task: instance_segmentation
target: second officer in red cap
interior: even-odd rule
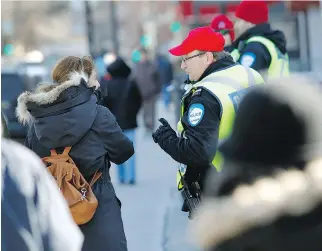
[[[220,170],[222,162],[222,157],[217,151],[217,147],[219,143],[227,138],[230,134],[237,107],[240,100],[249,87],[263,83],[263,80],[259,73],[252,69],[235,63],[229,53],[224,51],[224,39],[222,34],[214,32],[210,27],[202,27],[191,30],[185,40],[179,45],[173,48],[169,51],[172,55],[182,57],[181,67],[189,76],[189,82],[186,86],[186,91],[182,99],[181,106],[181,117],[177,127],[177,132],[172,128],[166,120],[162,118],[159,120],[162,125],[154,132],[152,136],[155,142],[167,153],[175,160],[181,164],[177,176],[177,183],[179,191],[184,188],[183,183],[189,186],[197,182],[200,186],[202,191],[205,177],[208,169],[212,167]],[[187,212],[188,208],[184,206],[183,210]]]
[[[234,29],[234,25],[232,21],[225,15],[223,14],[219,14],[214,17],[210,25],[213,30],[220,33],[224,36],[225,42],[225,50],[229,52],[230,52],[230,46],[233,42],[235,39]]]
[[[231,54],[235,60],[243,65],[250,67],[264,74],[268,78],[275,78],[289,75],[289,61],[286,46],[286,40],[283,32],[277,30],[273,30],[268,22],[268,7],[266,1],[257,1],[243,0],[237,8],[235,15],[237,19],[234,26],[236,38],[235,42],[231,46],[232,50]]]

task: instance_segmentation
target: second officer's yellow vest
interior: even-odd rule
[[[231,132],[237,108],[241,99],[249,89],[248,88],[265,82],[258,72],[250,68],[239,65],[235,65],[235,66],[210,74],[199,82],[193,85],[191,89],[186,91],[181,102],[181,118],[185,112],[184,101],[187,96],[198,89],[204,89],[213,95],[219,102],[221,106],[221,114],[218,139],[219,143],[229,137]],[[223,161],[221,154],[217,152],[212,162],[213,166],[219,171],[220,171]],[[178,171],[177,176],[177,180],[178,190],[182,189],[181,178],[184,174],[185,170]],[[184,137],[184,128],[180,120],[177,125],[177,129],[180,135]]]
[[[266,47],[270,54],[271,58],[271,63],[268,69],[267,70],[267,74],[268,78],[281,77],[289,76],[289,59],[287,54],[283,55],[273,42],[268,39],[264,37],[258,36],[254,36],[247,40],[246,44],[250,42],[258,42],[262,44]],[[231,55],[233,58],[236,63],[238,61],[240,57],[240,53],[238,49],[234,49],[231,53]]]

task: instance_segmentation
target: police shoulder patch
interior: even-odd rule
[[[255,61],[256,59],[256,55],[253,53],[247,53],[243,54],[240,61],[241,65],[248,67],[251,67]]]
[[[197,126],[201,121],[204,115],[205,110],[203,105],[199,103],[195,103],[197,104],[192,104],[189,109],[188,114],[188,121],[191,126]]]
[[[194,91],[191,97],[202,95],[201,94],[202,89],[198,89]]]

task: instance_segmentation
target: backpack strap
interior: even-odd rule
[[[102,172],[98,171],[96,171],[90,183],[90,186],[93,186],[98,179],[102,176]],[[60,155],[68,155],[71,149],[71,146],[67,146],[69,147],[65,147],[63,153]],[[50,152],[51,152],[51,156],[56,156],[58,155],[56,149],[51,149]],[[74,164],[73,160],[69,157],[69,161],[73,164]],[[46,158],[43,158],[43,161],[46,161],[48,157],[44,157]]]
[[[62,154],[64,155],[68,155],[71,149],[71,146],[68,146],[67,148],[66,146]]]
[[[95,174],[94,174],[92,179],[89,185],[92,187],[98,179],[102,176],[102,172],[98,171],[96,171]]]
[[[56,156],[57,154],[56,150],[54,149],[52,149],[50,150],[51,156]]]
[[[65,147],[63,152],[62,155],[68,155],[71,149],[71,146],[67,146],[69,147]],[[50,150],[51,156],[55,156],[58,155],[56,149],[52,149]]]

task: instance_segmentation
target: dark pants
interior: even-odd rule
[[[170,104],[171,100],[171,93],[166,89],[171,85],[169,84],[164,84],[162,87],[162,96],[165,108],[168,108]]]
[[[155,128],[155,106],[157,98],[157,96],[153,96],[155,97],[151,97],[143,101],[143,117],[145,128],[150,131],[153,131]]]
[[[112,184],[110,181],[104,181],[100,180],[93,186],[94,194],[96,195],[99,204],[95,214],[92,220],[88,223],[80,226],[85,238],[83,247],[81,251],[127,251],[127,243],[124,231],[123,224],[121,216],[121,209],[120,202],[117,198]]]

